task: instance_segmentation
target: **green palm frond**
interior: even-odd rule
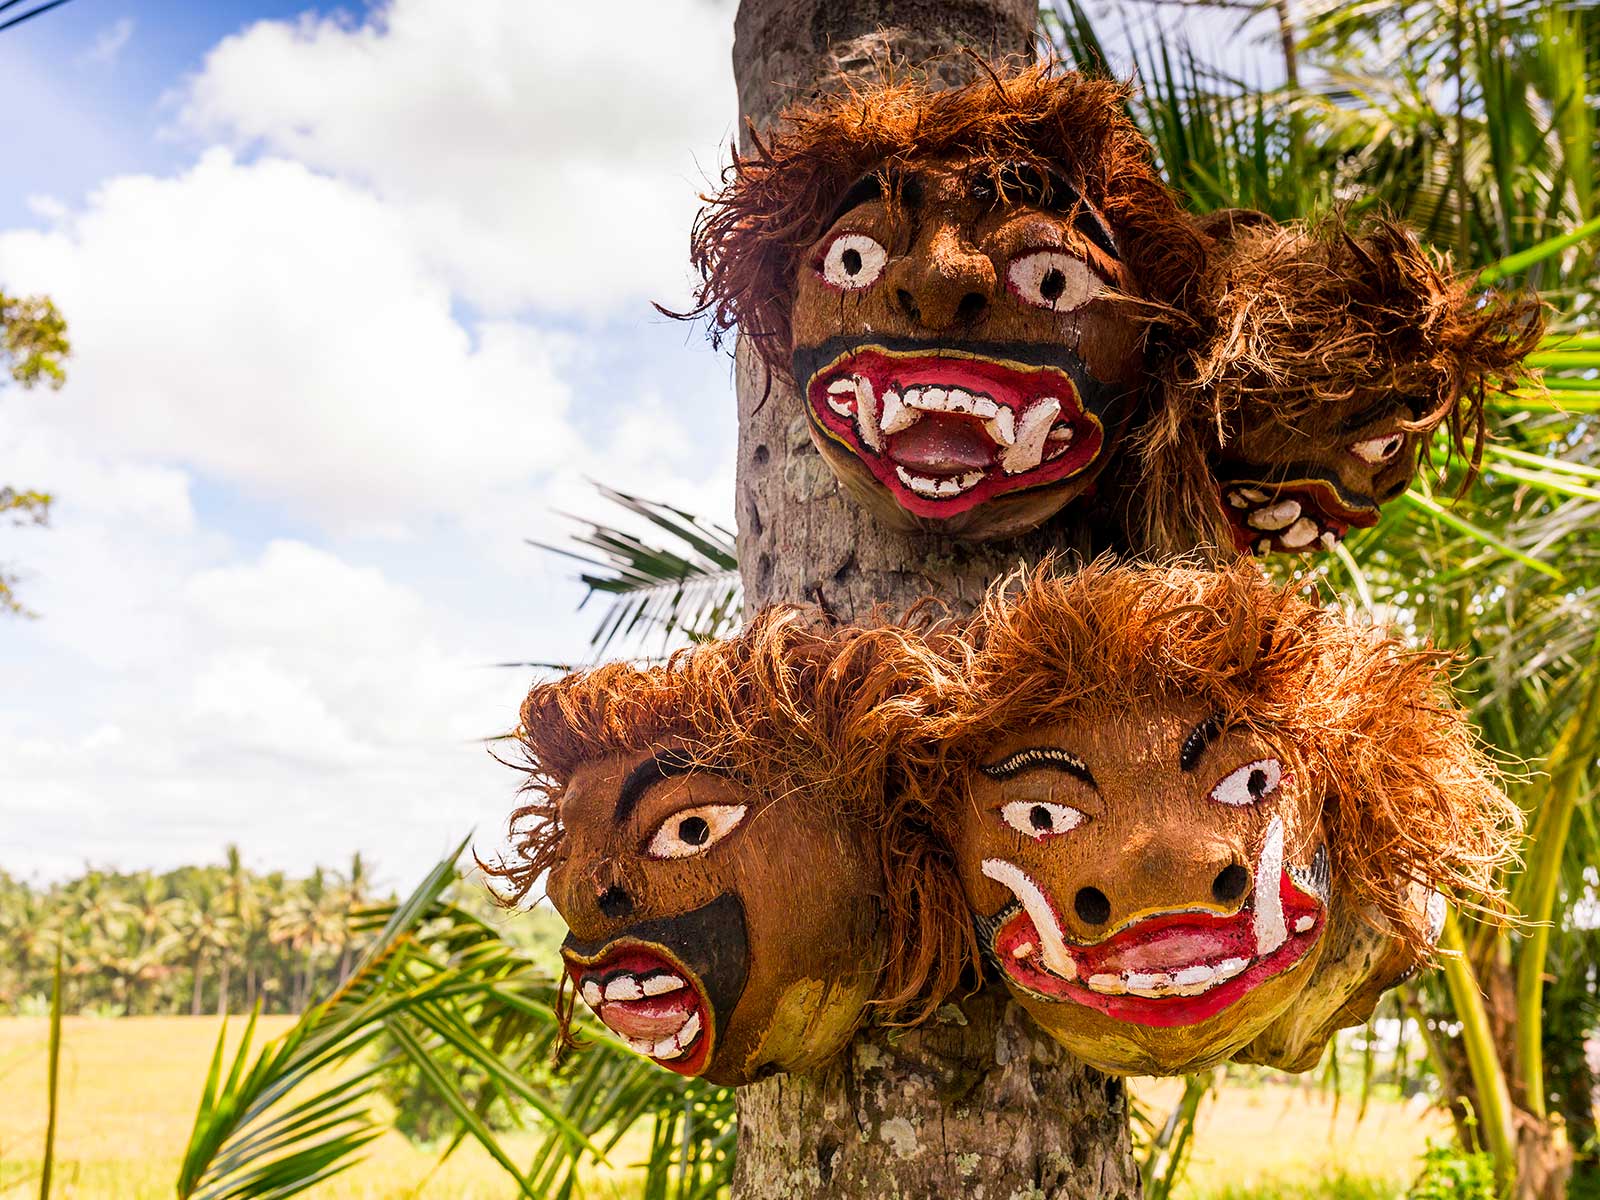
[[[579,577],[588,589],[584,603],[598,594],[612,598],[591,637],[591,650],[600,657],[619,639],[631,640],[636,647],[655,634],[663,648],[677,638],[692,641],[716,637],[738,626],[743,599],[733,532],[675,507],[596,484],[601,496],[666,536],[662,545],[598,521],[572,517],[588,528],[571,538],[580,551],[534,542],[530,544],[585,564]]]

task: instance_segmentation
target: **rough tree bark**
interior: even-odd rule
[[[780,1076],[740,1090],[737,1199],[969,1196],[1002,1200],[1112,1200],[1139,1195],[1139,1177],[1131,1155],[1124,1084],[1081,1063],[1037,1030],[997,984],[958,1004],[947,1005],[933,1024],[914,1032],[868,1029],[828,1068],[812,1076]],[[958,612],[969,610],[990,581],[1020,562],[1066,546],[1067,533],[1058,529],[999,544],[959,545],[937,536],[906,536],[884,529],[842,492],[810,442],[798,396],[741,349],[737,372],[739,435],[737,502],[739,562],[749,604],[796,600],[817,603],[841,619],[864,617],[878,604],[897,612],[922,595],[938,596]],[[824,92],[840,72],[872,78],[888,63],[921,63],[966,45],[987,56],[1030,53],[1037,0],[743,0],[737,16],[734,65],[742,116],[765,128],[783,106]],[[954,83],[977,69],[965,59],[947,59],[937,69]]]

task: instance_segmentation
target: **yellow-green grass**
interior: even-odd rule
[[[61,1108],[54,1196],[59,1200],[169,1200],[218,1028],[214,1019],[161,1018],[67,1019],[64,1025]],[[1411,1176],[1427,1136],[1443,1137],[1446,1124],[1434,1113],[1375,1099],[1363,1121],[1356,1122],[1356,1102],[1347,1099],[1335,1119],[1331,1102],[1312,1089],[1264,1086],[1252,1088],[1229,1087],[1202,1111],[1191,1182],[1181,1194],[1199,1200],[1230,1187],[1301,1185],[1345,1171],[1401,1188]],[[501,1200],[511,1194],[502,1171],[476,1144],[465,1145],[441,1167],[435,1155],[391,1132],[370,1147],[366,1162],[306,1194],[317,1200]],[[45,1120],[47,1022],[41,1019],[0,1019],[0,1200],[35,1195]],[[637,1177],[627,1166],[645,1150],[643,1138],[624,1143],[613,1168],[591,1179],[591,1196],[628,1197]],[[1139,1099],[1156,1109],[1171,1101],[1175,1088],[1171,1082],[1137,1081]],[[505,1139],[514,1156],[525,1162],[536,1140],[533,1134],[511,1134]],[[261,1033],[276,1036],[292,1023],[282,1017],[263,1019]]]

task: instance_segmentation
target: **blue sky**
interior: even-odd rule
[[[486,666],[503,659],[581,660],[593,619],[566,565],[523,544],[565,536],[557,511],[605,515],[588,482],[598,478],[728,521],[734,439],[729,363],[692,328],[660,318],[649,303],[686,298],[685,244],[696,197],[733,127],[730,0],[631,0],[608,8],[605,19],[518,0],[397,0],[379,7],[80,0],[0,37],[0,74],[24,100],[0,190],[0,289],[51,293],[70,319],[76,352],[65,391],[0,395],[0,481],[48,487],[60,496],[51,530],[0,530],[0,554],[40,619],[0,623],[0,870],[55,878],[87,863],[133,869],[217,859],[231,841],[257,866],[302,869],[365,851],[399,887],[471,827],[491,846],[518,781],[488,759],[479,738],[510,726],[529,675]]]

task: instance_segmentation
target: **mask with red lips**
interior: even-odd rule
[[[1228,729],[1198,700],[1152,705],[1117,720],[1040,729],[1001,745],[973,778],[957,831],[956,856],[985,950],[1012,991],[1042,1027],[1085,1060],[1112,1072],[1170,1074],[1197,1070],[1229,1057],[1265,1028],[1298,993],[1317,959],[1331,887],[1320,799],[1300,785],[1280,753],[1253,733]]]
[[[665,750],[609,758],[578,769],[562,797],[561,820],[568,840],[546,883],[549,898],[572,930],[561,950],[573,987],[602,1023],[637,1051],[669,1070],[726,1084],[744,1084],[775,1070],[805,1071],[835,1054],[857,1026],[876,981],[880,942],[865,836],[849,836],[826,807],[764,797],[728,774],[700,766],[681,752]]]
[[[813,440],[840,480],[883,519],[908,529],[936,521],[940,530],[971,538],[1007,536],[1036,525],[1089,487],[1129,412],[1129,392],[1143,370],[1137,328],[1124,299],[1127,272],[1106,220],[1068,180],[1034,170],[953,159],[902,170],[890,176],[891,195],[876,174],[856,185],[836,222],[814,246],[795,286],[793,375],[804,394]]]
[[[1510,386],[1523,372],[1522,361],[1537,345],[1543,325],[1537,299],[1472,291],[1470,279],[1454,273],[1448,260],[1428,252],[1413,232],[1392,221],[1374,218],[1354,227],[1339,215],[1280,227],[1262,214],[1229,210],[1200,220],[1219,240],[1202,302],[1204,334],[1171,373],[1162,409],[1146,436],[1144,474],[1139,484],[1148,540],[1155,549],[1177,551],[1203,542],[1257,555],[1329,551],[1353,529],[1377,525],[1383,507],[1406,492],[1436,439],[1474,463],[1484,435],[1485,388]]]
[[[1107,558],[1069,572],[1041,566],[996,584],[949,648],[929,644],[925,708],[943,708],[938,753],[908,760],[899,829],[929,828],[950,854],[929,866],[953,877],[973,915],[978,950],[1036,1022],[1080,1057],[1111,1073],[1187,1074],[1232,1057],[1302,1069],[1340,1026],[1367,1017],[1381,992],[1427,959],[1437,930],[1428,889],[1497,901],[1497,867],[1511,856],[1521,821],[1448,689],[1448,660],[1325,609],[1299,587],[1274,585],[1248,560],[1217,571],[1186,564],[1119,566]]]
[[[698,305],[719,331],[735,325],[772,374],[792,380],[815,448],[856,501],[892,528],[977,540],[1016,536],[1045,522],[1091,489],[1153,381],[1151,364],[1167,355],[1176,307],[1203,274],[1204,240],[1150,164],[1147,144],[1127,119],[1120,87],[1041,65],[1018,70],[1001,65],[977,83],[947,89],[936,78],[851,87],[788,113],[725,173],[726,185],[702,213],[693,238],[693,257],[704,278]]]

